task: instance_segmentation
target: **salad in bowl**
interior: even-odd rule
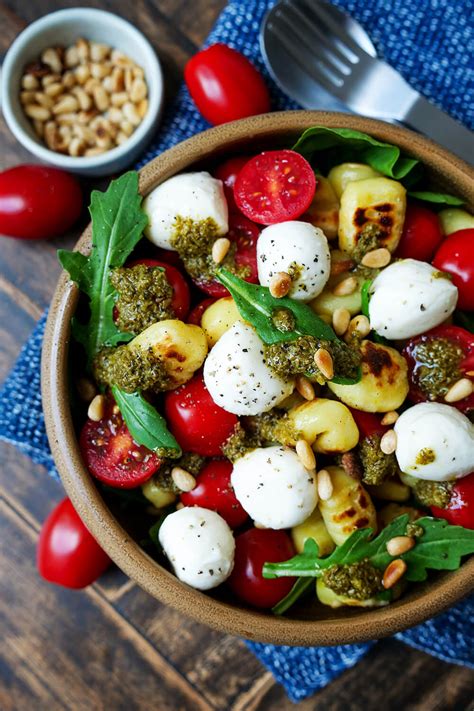
[[[261,151],[241,141],[238,149],[165,178],[142,199],[136,173],[129,172],[112,182],[106,192],[91,195],[92,243],[88,253],[59,251],[59,261],[83,294],[72,321],[74,414],[83,464],[109,501],[117,501],[149,531],[140,544],[188,586],[203,591],[223,590],[223,597],[282,616],[315,596],[323,606],[375,608],[389,605],[436,571],[455,571],[474,550],[474,254],[474,219],[459,196],[434,188],[420,161],[403,154],[399,148],[352,129],[314,125],[286,146],[281,139]]]

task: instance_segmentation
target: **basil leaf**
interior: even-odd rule
[[[169,514],[175,512],[175,506],[173,505],[167,507],[163,509],[160,515],[156,521],[149,529],[149,537],[152,543],[162,552],[162,547],[159,540],[159,531],[164,521]]]
[[[282,615],[310,588],[314,585],[314,581],[310,578],[299,578],[295,583],[289,593],[272,608],[272,612],[277,615]]]
[[[453,314],[455,324],[459,326],[474,334],[474,314],[455,310],[454,315]]]
[[[127,426],[134,440],[152,451],[162,454],[161,450],[166,450],[166,456],[174,458],[181,456],[181,450],[175,438],[169,431],[165,420],[150,403],[146,401],[140,393],[127,393],[116,386],[112,386],[111,391]]]
[[[72,323],[73,335],[85,348],[90,366],[94,357],[101,348],[131,340],[132,334],[119,331],[114,322],[113,315],[114,302],[116,293],[109,280],[109,269],[122,266],[140,238],[147,223],[147,218],[140,206],[142,199],[138,191],[138,173],[131,171],[111,182],[106,192],[92,191],[90,211],[92,219],[92,249],[89,257],[80,253],[63,250],[58,250],[58,259],[71,278],[89,298],[90,314],[89,322],[85,325],[74,318]]]
[[[370,289],[373,282],[373,280],[366,280],[363,284],[361,290],[361,310],[362,314],[369,318]]]
[[[449,194],[427,191],[409,191],[407,196],[423,201],[440,205],[461,206],[465,204],[465,201],[455,196]]]

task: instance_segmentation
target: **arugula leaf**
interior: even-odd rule
[[[465,201],[455,196],[448,194],[438,192],[426,191],[409,191],[408,195],[419,200],[440,205],[459,206],[464,205]]]
[[[277,615],[281,615],[289,609],[310,587],[314,585],[314,582],[312,578],[306,578],[300,577],[295,583],[289,593],[272,608],[272,612]]]
[[[116,386],[112,386],[111,390],[117,404],[128,428],[135,441],[160,455],[166,450],[165,456],[176,458],[181,456],[182,451],[173,435],[168,430],[166,421],[151,404],[146,401],[140,393],[136,392],[131,394],[124,391]]]
[[[474,333],[474,314],[460,311],[456,310],[453,315],[454,321],[457,325],[462,327],[472,333]]]
[[[113,314],[115,291],[109,280],[109,272],[111,268],[122,266],[128,256],[138,242],[147,223],[147,217],[140,207],[142,199],[138,191],[138,173],[131,171],[111,182],[106,192],[92,191],[90,211],[92,219],[92,251],[88,257],[80,253],[63,250],[58,250],[58,259],[71,278],[89,298],[90,310],[90,318],[87,324],[80,323],[74,318],[72,325],[74,337],[85,347],[90,365],[94,357],[102,347],[116,345],[117,343],[131,340],[132,334],[119,331],[114,323]]]
[[[373,280],[366,280],[363,284],[361,290],[361,310],[362,314],[369,318],[370,289],[373,282]]]
[[[164,521],[169,514],[175,512],[175,506],[173,505],[167,507],[163,509],[160,515],[154,524],[150,527],[149,532],[149,537],[152,543],[162,552],[162,547],[159,540],[159,531]]]

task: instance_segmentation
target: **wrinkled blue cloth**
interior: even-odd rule
[[[381,55],[406,77],[412,86],[470,127],[474,127],[474,64],[471,52],[474,42],[474,3],[470,0],[420,0],[416,2],[394,3],[390,0],[333,0],[334,4],[346,10],[364,25]],[[48,445],[41,406],[40,383],[40,367],[41,347],[46,316],[43,316],[21,353],[16,364],[0,392],[0,439],[14,444],[36,462],[45,466],[49,474],[59,479]],[[267,645],[248,641],[249,647],[283,685],[290,699],[297,701],[310,696],[360,659],[375,642],[326,648],[309,648]],[[474,603],[472,599],[458,604],[446,613],[410,630],[397,634],[397,639],[446,661],[474,667],[473,643],[474,635]],[[299,108],[280,92],[267,75],[258,48],[258,32],[265,12],[272,3],[264,0],[231,0],[221,15],[206,43],[224,42],[246,54],[265,74],[271,90],[274,109]],[[140,161],[140,166],[171,146],[208,126],[195,109],[184,86],[167,112],[157,138]],[[321,104],[320,109],[333,108],[327,104]]]

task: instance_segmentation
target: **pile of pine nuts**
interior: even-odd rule
[[[93,156],[101,154],[125,142],[141,123],[148,110],[148,91],[143,69],[123,53],[104,44],[93,42],[81,38],[67,48],[57,47],[44,50],[39,61],[25,67],[21,81],[20,100],[25,113],[32,122],[36,133],[51,150],[72,156]]]

